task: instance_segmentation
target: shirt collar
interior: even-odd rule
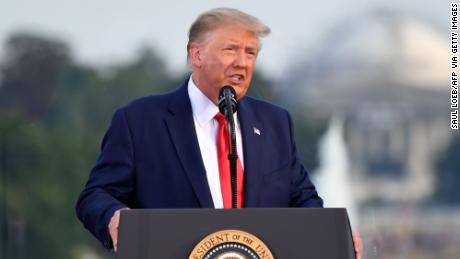
[[[194,117],[196,118],[201,127],[205,126],[208,123],[212,121],[214,117],[219,111],[218,107],[206,96],[202,93],[200,89],[196,86],[192,79],[191,75],[188,84],[188,92],[191,103],[192,108]]]

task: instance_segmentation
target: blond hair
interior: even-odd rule
[[[207,33],[221,26],[228,25],[238,25],[256,34],[258,41],[260,37],[267,36],[270,32],[270,28],[257,18],[236,9],[230,8],[215,8],[200,15],[191,26],[188,33],[189,39],[187,46],[187,60],[189,60],[189,52],[192,41],[193,42],[201,43],[204,39]],[[258,47],[260,50],[260,42]]]

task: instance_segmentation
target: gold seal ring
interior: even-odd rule
[[[222,230],[210,234],[204,238],[195,246],[188,259],[263,259],[274,259],[274,257],[266,244],[256,236],[244,231],[238,230]]]

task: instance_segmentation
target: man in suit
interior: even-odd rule
[[[250,84],[260,45],[259,38],[269,33],[269,28],[256,18],[235,9],[217,8],[200,15],[190,28],[187,49],[189,63],[192,69],[191,77],[175,92],[141,98],[126,105],[115,112],[109,129],[104,138],[100,155],[85,187],[78,200],[76,208],[78,216],[85,226],[107,247],[117,246],[118,226],[120,210],[131,208],[230,208],[228,192],[229,180],[228,173],[223,165],[225,138],[226,126],[219,120],[218,95],[222,86],[230,85],[235,89],[238,100],[238,110],[234,115],[238,152],[238,207],[322,207],[322,202],[298,157],[293,135],[291,118],[287,111],[274,105],[245,96]]]

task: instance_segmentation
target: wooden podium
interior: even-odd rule
[[[264,209],[145,209],[123,210],[121,213],[117,259],[185,259],[190,258],[195,259],[234,258],[267,259],[271,258],[284,259],[355,259],[354,249],[351,231],[346,210],[341,208],[268,208]]]

